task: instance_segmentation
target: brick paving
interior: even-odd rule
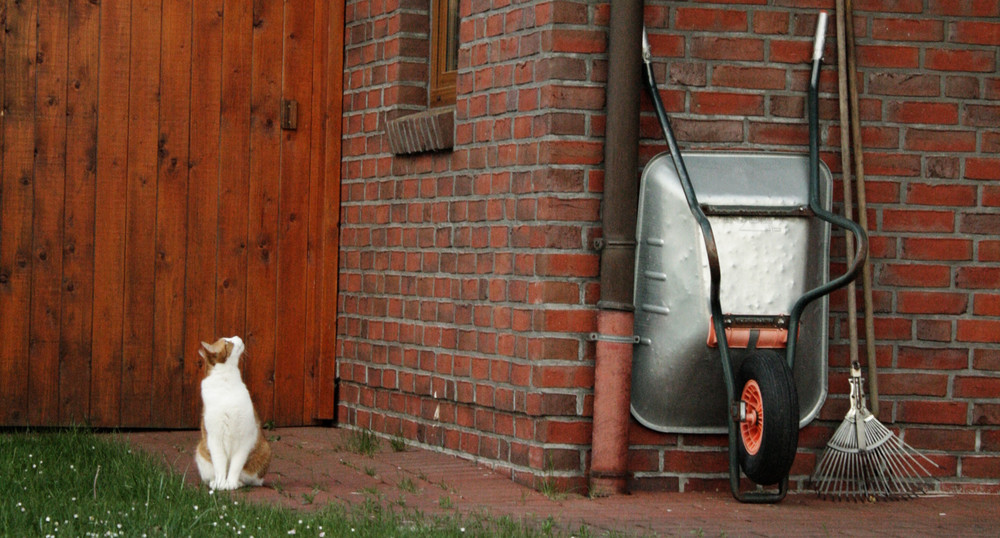
[[[380,451],[371,458],[342,448],[351,431],[334,428],[288,428],[271,431],[274,460],[263,487],[241,490],[241,495],[254,502],[280,504],[296,510],[312,510],[331,503],[357,504],[374,497],[403,509],[415,509],[429,515],[483,513],[541,520],[552,516],[564,530],[575,530],[585,523],[596,536],[611,531],[640,536],[657,535],[824,536],[828,535],[933,536],[1000,536],[1000,498],[994,495],[936,495],[903,502],[867,503],[823,501],[810,494],[792,494],[776,505],[749,505],[737,503],[727,491],[704,493],[672,493],[642,492],[596,499],[573,495],[553,500],[477,463],[451,455],[413,447],[397,452],[384,439]],[[199,481],[192,457],[199,433],[195,431],[127,432],[129,442],[159,457],[195,485]]]

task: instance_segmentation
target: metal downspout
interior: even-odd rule
[[[632,360],[633,310],[633,292],[636,218],[639,186],[638,179],[639,104],[641,85],[641,36],[643,21],[643,4],[642,0],[611,2],[610,13],[607,101],[607,121],[604,156],[605,164],[604,195],[602,205],[603,248],[601,253],[600,280],[601,299],[598,304],[597,333],[591,336],[596,341],[594,403],[590,481],[590,495],[602,495],[627,492],[628,435]]]

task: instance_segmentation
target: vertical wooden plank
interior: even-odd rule
[[[159,103],[160,23],[161,4],[159,0],[135,0],[131,20],[131,47],[129,78],[128,150],[125,247],[124,335],[122,381],[122,426],[148,426],[151,420],[152,364],[155,240]]]
[[[0,19],[3,23],[4,31],[0,33],[0,74],[4,74],[4,80],[0,81],[0,110],[4,111],[0,115],[0,255],[2,257],[4,237],[2,232],[4,225],[5,217],[3,199],[7,188],[5,163],[6,149],[4,142],[6,107],[5,90],[7,55],[6,39],[7,33],[7,8],[6,3],[0,3]],[[0,349],[0,401],[9,401],[5,398],[9,395],[9,384],[5,379],[13,379],[14,371],[14,363],[8,358],[1,347]],[[2,313],[7,301],[7,285],[9,281],[2,259],[0,256],[0,313]],[[8,328],[4,317],[0,317],[0,339],[6,339]],[[0,410],[0,419],[5,419],[8,409]]]
[[[101,217],[95,219],[94,271],[94,304],[91,406],[91,421],[96,426],[119,426],[121,414],[125,225],[126,174],[128,142],[129,67],[130,63],[130,4],[126,2],[109,2],[101,5],[98,90],[98,134],[95,212]]]
[[[264,0],[255,0],[253,10],[253,44],[251,104],[251,120],[249,196],[249,247],[247,277],[247,346],[253,350],[244,367],[244,377],[262,421],[272,420],[274,416],[274,382],[276,354],[277,252],[279,180],[281,158],[279,105],[281,96],[283,11],[281,4]]]
[[[325,92],[329,14],[328,1],[316,0],[314,4],[312,52],[311,101],[310,105],[312,118],[309,163],[306,272],[306,329],[304,358],[303,423],[309,424],[317,414],[317,389],[319,371],[320,335],[320,323],[319,319],[322,259],[321,239],[323,206],[322,187],[325,158],[325,142],[323,127]]]
[[[246,281],[248,198],[250,106],[252,27],[252,8],[246,0],[225,0],[224,7],[222,68],[221,153],[219,215],[219,247],[216,303],[218,307],[216,333],[220,336],[244,335],[246,323]],[[248,356],[255,351],[248,348]]]
[[[336,418],[336,395],[335,391],[337,334],[336,330],[338,279],[341,141],[342,117],[344,22],[345,6],[343,0],[337,0],[330,3],[329,32],[326,42],[328,58],[326,70],[323,128],[325,153],[323,166],[322,223],[320,246],[321,254],[319,327],[320,337],[319,362],[316,389],[317,408],[314,418],[330,420]]]
[[[276,367],[276,385],[275,420],[280,424],[295,424],[300,422],[303,414],[306,322],[306,275],[308,199],[312,110],[310,106],[299,106],[298,130],[283,130],[279,220],[279,290],[277,346],[281,356]],[[312,86],[313,5],[307,3],[286,4],[284,37],[285,59],[283,82],[284,99],[294,99],[300,103],[311,103]]]
[[[35,120],[36,124],[34,200],[32,233],[33,251],[30,301],[31,305],[29,337],[29,373],[26,381],[29,388],[29,421],[35,425],[57,425],[59,413],[59,370],[60,298],[62,270],[62,249],[63,207],[66,167],[66,89],[68,10],[65,0],[40,0],[38,14]]]
[[[7,8],[6,3],[0,1],[0,22],[2,22],[4,31],[0,33],[0,74],[6,74],[6,40]],[[2,186],[4,155],[3,133],[4,129],[4,114],[0,114],[0,188]],[[4,82],[0,80],[0,107],[5,106],[5,99]],[[2,210],[2,198],[0,198],[0,210]],[[2,234],[0,234],[0,244],[3,241]],[[0,219],[2,219],[2,213],[0,213]],[[0,330],[2,330],[2,325],[0,325]],[[0,220],[1,225],[3,220]]]
[[[6,101],[5,98],[5,84],[3,80],[0,80],[0,110],[4,110],[4,113],[0,113],[0,230],[2,230],[3,217],[2,208],[2,194],[4,170],[4,121]],[[0,2],[0,22],[2,22],[4,31],[0,33],[0,74],[6,75],[6,59],[7,9],[6,2]],[[0,335],[2,335],[3,327],[2,320],[0,320]],[[3,243],[3,236],[0,232],[0,243]]]
[[[94,256],[94,214],[97,148],[98,41],[100,6],[87,0],[70,0],[69,5],[68,85],[66,92],[66,115],[67,121],[66,154],[67,168],[64,213],[63,273],[62,278],[59,391],[60,397],[60,422],[64,424],[82,424],[89,416],[91,359]]]
[[[35,135],[34,115],[35,103],[35,72],[37,3],[33,1],[11,2],[6,13],[5,70],[3,84],[6,107],[3,128],[3,172],[0,193],[0,224],[3,238],[0,242],[0,342],[0,402],[0,416],[6,424],[27,424],[28,418],[29,309],[32,247],[32,219]]]
[[[0,110],[4,111],[0,115],[0,256],[2,256],[4,239],[2,231],[4,226],[5,216],[3,204],[3,200],[7,185],[5,180],[6,172],[4,167],[6,148],[4,141],[6,107],[5,90],[7,55],[6,41],[7,29],[7,8],[6,3],[0,3],[0,20],[3,24],[5,30],[0,33],[0,74],[4,75],[4,79],[0,81]],[[8,357],[0,347],[0,401],[5,401],[9,388],[6,379],[12,379],[14,368],[14,362],[8,362]],[[5,272],[2,257],[0,257],[0,312],[2,312],[6,302],[8,277]],[[8,328],[4,317],[0,317],[0,339],[6,339]],[[0,419],[5,419],[8,409],[0,410]]]
[[[221,94],[222,22],[222,0],[192,2],[193,12],[192,63],[190,129],[190,162],[188,190],[188,226],[186,267],[184,392],[185,410],[185,424],[197,423],[201,407],[200,389],[201,365],[197,352],[199,342],[215,338],[216,303],[215,298],[218,205],[219,151],[219,125]]]
[[[156,222],[154,323],[152,389],[152,426],[177,427],[184,425],[183,367],[185,356],[184,327],[184,282],[187,217],[188,160],[191,65],[191,0],[171,0],[163,3],[162,20],[159,135],[158,141]]]

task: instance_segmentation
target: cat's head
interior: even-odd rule
[[[239,367],[239,360],[245,349],[242,339],[238,335],[233,337],[221,338],[211,344],[202,341],[199,351],[199,355],[205,360],[208,370],[217,365],[222,364],[234,367]]]

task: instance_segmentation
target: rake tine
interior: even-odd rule
[[[843,453],[835,451],[831,453],[830,464],[827,470],[830,474],[827,477],[829,484],[826,490],[828,494],[836,495],[843,491],[845,486],[842,480],[847,462]]]
[[[901,466],[905,466],[909,473],[920,485],[922,490],[926,485],[928,480],[923,479],[921,475],[931,476],[931,474],[921,463],[916,457],[905,457],[910,454],[916,454],[935,467],[940,468],[937,464],[922,454],[921,454],[901,440],[899,440],[896,449],[899,455],[898,459]]]
[[[879,493],[881,497],[894,498],[896,492],[905,491],[905,484],[901,482],[898,474],[892,471],[893,463],[881,449],[885,445],[872,452],[873,460],[877,467],[873,471],[873,477],[877,482],[881,489]]]

